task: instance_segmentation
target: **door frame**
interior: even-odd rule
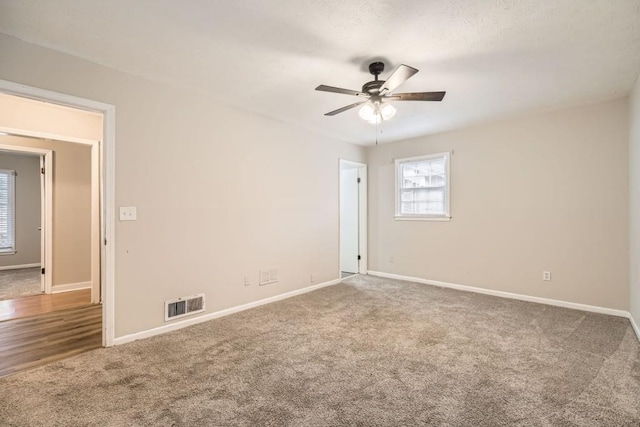
[[[359,249],[360,261],[358,264],[358,270],[357,274],[367,274],[368,268],[368,260],[367,219],[368,215],[367,202],[367,194],[368,190],[367,177],[367,164],[359,162],[343,159],[339,159],[338,172],[338,215],[340,219],[340,196],[342,191],[341,180],[342,165],[355,166],[358,171],[358,176],[360,179],[360,185],[358,193],[358,206],[359,216],[358,221]],[[341,278],[341,270],[340,265],[341,261],[340,254],[340,243],[341,239],[340,232],[340,227],[338,227],[339,240],[338,261],[338,277]]]
[[[52,294],[52,273],[53,269],[52,254],[53,216],[52,173],[44,173],[44,186],[41,185],[41,218],[41,269],[45,269],[45,274],[42,275],[41,284],[43,292],[47,294]],[[48,149],[27,147],[5,144],[0,144],[0,151],[37,156],[40,159],[44,159],[44,165],[45,171],[52,171],[53,159],[53,151]],[[8,129],[0,127],[0,133],[13,135],[13,133],[7,132]]]
[[[100,190],[99,167],[99,141],[85,139],[51,135],[36,131],[17,129],[0,126],[0,133],[13,136],[50,140],[86,145],[91,146],[90,161],[90,184],[91,200],[90,205],[91,229],[90,238],[91,304],[100,303],[100,233],[99,229],[100,219]],[[51,294],[53,290],[52,281],[53,262],[52,257],[53,228],[52,211],[53,188],[52,184],[53,166],[52,156],[47,160],[45,156],[45,181],[51,190],[46,193],[49,199],[45,204],[48,208],[49,220],[46,239],[50,244],[46,244],[45,290],[45,294]],[[27,152],[26,147],[14,146],[17,151]],[[40,150],[45,151],[47,149],[32,149],[35,154]]]
[[[30,131],[26,129],[13,130],[32,134],[24,136],[34,136],[71,142],[88,143],[92,144],[92,188],[98,181],[98,190],[99,208],[92,208],[92,239],[97,233],[99,247],[92,246],[92,283],[95,277],[100,278],[97,282],[101,284],[100,289],[92,299],[94,303],[101,302],[103,306],[103,346],[108,347],[114,345],[115,333],[115,113],[115,106],[110,104],[29,86],[0,79],[0,92],[31,99],[99,113],[103,115],[103,141],[93,141],[61,135],[50,134]],[[93,266],[97,259],[99,268],[95,272]],[[96,220],[100,227],[94,227]]]
[[[39,165],[41,170],[40,179],[40,193],[41,219],[40,223],[41,247],[41,268],[45,268],[46,263],[45,260],[46,254],[50,252],[46,247],[47,243],[53,239],[47,239],[46,232],[49,228],[46,224],[47,222],[47,213],[50,209],[46,209],[47,198],[46,196],[48,189],[52,189],[52,185],[48,185],[46,181],[49,175],[42,172],[46,170],[46,166],[45,156],[41,155],[39,158]],[[46,280],[47,278],[46,270],[51,274],[51,268],[44,270],[45,274],[41,274],[41,292],[46,294],[47,288]]]

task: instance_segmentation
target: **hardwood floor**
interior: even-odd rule
[[[23,370],[43,365],[87,351],[102,347],[102,304],[91,305],[91,289],[85,289],[57,294],[28,296],[12,300],[0,301],[0,377]]]
[[[0,322],[0,376],[4,376],[23,370],[43,365],[81,353],[102,347],[102,308],[101,304],[95,304],[55,311],[50,311],[42,314]]]
[[[91,303],[91,289],[82,289],[82,290],[53,294],[46,294],[29,296],[11,300],[0,301],[0,321],[25,317],[76,307],[88,305]]]

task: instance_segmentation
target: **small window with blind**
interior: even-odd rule
[[[0,255],[5,254],[15,254],[15,171],[0,169]]]
[[[450,156],[448,152],[409,158],[396,159],[396,219],[439,220],[450,220],[449,197],[450,190],[449,169]]]

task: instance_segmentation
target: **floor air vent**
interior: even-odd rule
[[[205,294],[199,294],[186,297],[182,297],[172,301],[165,301],[165,321],[167,321],[205,311],[204,310],[204,306]]]

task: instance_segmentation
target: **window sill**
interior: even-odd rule
[[[15,250],[7,250],[5,251],[0,251],[0,256],[5,255],[13,255],[17,253]]]
[[[451,217],[449,216],[440,216],[428,217],[424,216],[420,217],[399,216],[395,216],[394,219],[398,221],[442,221],[446,222],[451,221]]]

